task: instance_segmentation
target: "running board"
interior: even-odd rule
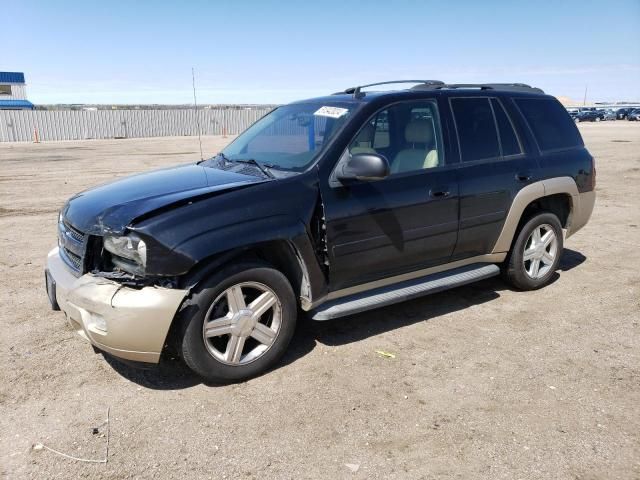
[[[456,287],[498,275],[500,270],[496,264],[474,264],[411,280],[329,301],[309,312],[313,320],[323,321],[354,314],[376,308],[393,304]]]

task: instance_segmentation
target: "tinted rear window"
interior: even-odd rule
[[[515,155],[522,153],[520,145],[512,124],[501,103],[496,99],[491,99],[492,104],[496,118],[497,125],[499,130],[503,153],[504,156]]]
[[[528,123],[534,135],[541,150],[553,150],[570,148],[583,145],[580,135],[574,123],[563,106],[556,99],[547,98],[539,99],[514,99]]]
[[[500,157],[500,152],[494,118],[488,98],[452,98],[451,104],[454,115],[460,145],[462,162]]]

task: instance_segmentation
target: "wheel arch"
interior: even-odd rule
[[[291,241],[283,239],[274,239],[262,241],[210,255],[200,260],[181,280],[181,287],[193,291],[215,272],[232,262],[254,261],[258,260],[271,265],[276,269],[282,272],[290,283],[297,297],[309,296],[310,283],[308,271],[302,256]]]
[[[579,193],[574,179],[570,177],[558,177],[532,183],[519,191],[512,203],[501,232],[493,248],[492,253],[503,253],[509,251],[516,235],[523,223],[532,215],[538,212],[547,211],[555,214],[559,219],[564,231],[567,236],[571,230],[572,220],[576,210],[579,206]]]
[[[309,271],[303,255],[293,241],[282,239],[268,240],[210,255],[200,260],[187,274],[180,278],[180,287],[188,291],[182,303],[172,321],[166,337],[165,343],[171,352],[177,354],[179,342],[182,336],[185,324],[184,314],[192,307],[191,294],[217,271],[233,262],[242,263],[252,263],[259,262],[271,265],[285,276],[291,285],[299,304],[310,303],[313,297],[312,282]]]

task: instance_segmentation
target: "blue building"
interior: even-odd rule
[[[26,87],[24,73],[20,72],[4,72],[0,71],[0,110],[13,110],[34,109],[34,105],[26,99]]]

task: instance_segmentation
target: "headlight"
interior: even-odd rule
[[[104,248],[113,255],[112,260],[115,265],[123,270],[133,274],[143,275],[146,267],[147,255],[147,248],[145,242],[134,234],[124,236],[104,236]]]

